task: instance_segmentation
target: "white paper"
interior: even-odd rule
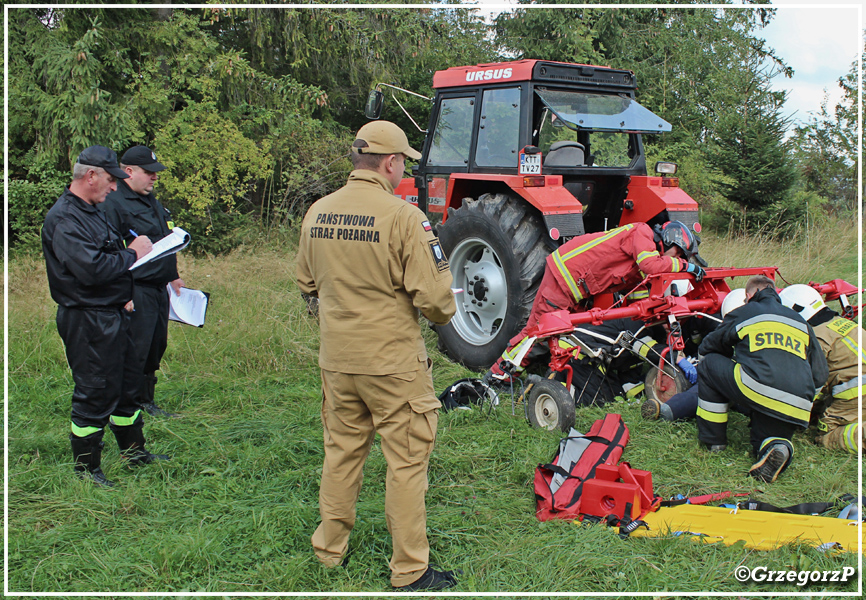
[[[190,235],[184,230],[176,226],[172,233],[157,242],[153,244],[152,250],[147,254],[136,261],[130,268],[130,271],[146,263],[180,251],[188,245],[190,241]]]
[[[169,315],[169,319],[199,327],[203,326],[205,319],[208,302],[208,298],[202,291],[186,288],[181,288],[180,295],[176,295],[170,284],[167,287],[170,300]]]

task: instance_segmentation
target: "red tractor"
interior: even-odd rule
[[[536,60],[521,61],[450,68],[433,74],[435,97],[420,162],[414,170],[414,179],[404,179],[395,194],[417,205],[434,219],[441,216],[438,234],[449,259],[455,287],[465,290],[457,295],[457,312],[449,325],[437,328],[441,347],[454,360],[481,371],[497,360],[508,341],[525,323],[542,276],[547,255],[573,236],[610,229],[633,222],[661,223],[677,219],[699,232],[697,203],[679,188],[673,163],[656,163],[657,176],[648,176],[642,135],[671,131],[671,125],[635,101],[636,82],[634,72],[604,67]],[[371,93],[366,112],[368,118],[379,118],[383,97],[380,86]],[[596,307],[605,307],[605,298],[596,298]]]

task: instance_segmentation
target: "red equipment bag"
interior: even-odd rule
[[[629,438],[629,431],[619,414],[608,414],[602,419],[596,420],[586,435],[572,435],[562,440],[551,464],[539,464],[535,472],[534,487],[536,498],[536,516],[541,521],[556,519],[575,519],[579,517],[580,502],[584,482],[595,477],[598,465],[616,465],[621,457]]]

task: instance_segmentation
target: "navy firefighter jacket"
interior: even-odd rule
[[[734,374],[737,386],[754,409],[778,419],[805,427],[808,426],[812,403],[818,390],[822,388],[828,377],[828,367],[823,351],[811,327],[794,311],[782,305],[778,294],[773,288],[767,288],[758,291],[747,304],[730,312],[719,327],[705,338],[698,349],[700,354],[718,353],[735,359],[736,364]]]

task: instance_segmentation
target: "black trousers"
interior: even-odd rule
[[[759,452],[761,444],[766,438],[777,437],[791,440],[798,426],[764,414],[739,390],[734,374],[735,361],[720,354],[710,353],[698,365],[698,409],[696,417],[699,441],[708,445],[727,444],[727,416],[728,408],[732,408],[750,417],[750,440],[755,456]]]
[[[167,348],[169,297],[165,286],[153,287],[136,284],[133,297],[135,310],[131,315],[131,330],[134,350],[130,359],[138,375],[133,386],[133,395],[139,403],[154,403],[155,372],[159,369],[161,360]]]
[[[67,361],[72,371],[74,386],[72,401],[72,413],[73,433],[80,438],[105,428],[110,416],[132,418],[140,408],[132,393],[132,384],[138,376],[129,358],[132,353],[132,344],[129,315],[122,308],[110,309],[72,309],[59,306],[56,321],[59,333],[65,345]]]

